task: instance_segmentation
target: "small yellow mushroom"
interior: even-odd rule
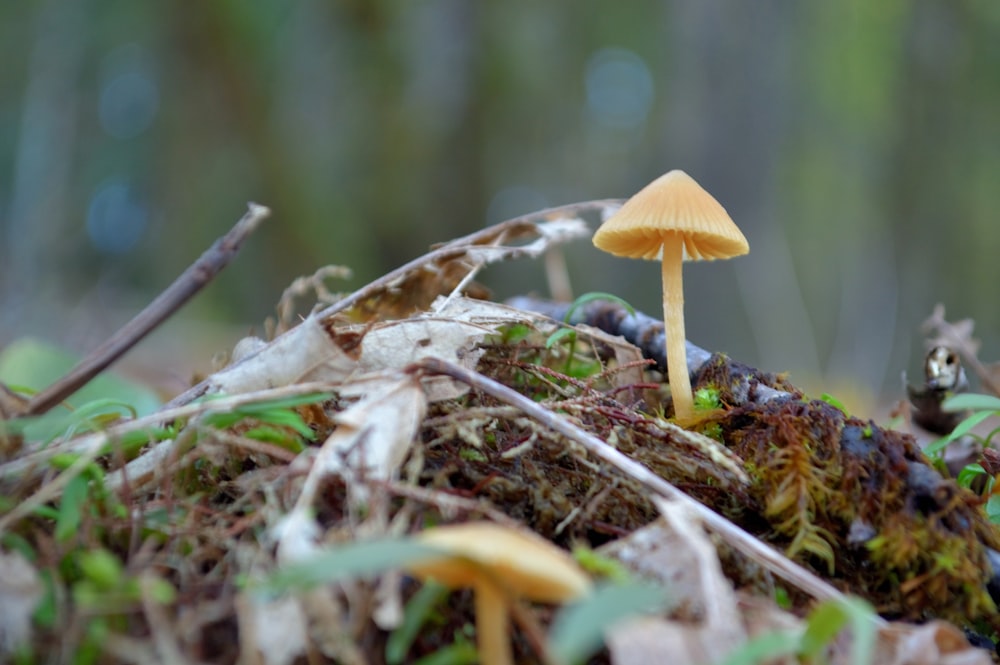
[[[440,552],[440,556],[422,560],[407,566],[408,572],[421,580],[432,579],[451,588],[472,588],[474,592],[478,649],[482,665],[511,665],[513,661],[509,631],[510,604],[520,598],[547,603],[562,603],[585,595],[591,588],[590,580],[569,554],[534,533],[512,529],[488,522],[473,522],[428,529],[417,536],[417,541]]]

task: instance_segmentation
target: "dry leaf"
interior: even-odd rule
[[[487,328],[459,321],[420,317],[378,325],[368,332],[363,341],[359,370],[365,372],[402,368],[425,357],[445,358],[473,369],[483,352],[472,348],[474,344],[492,331]],[[467,387],[445,377],[429,377],[424,381],[428,398],[432,401],[452,399],[460,396],[467,391]]]
[[[702,665],[716,662],[703,649],[699,629],[676,622],[657,617],[644,617],[621,622],[606,633],[605,642],[614,665],[649,665],[653,663],[669,663],[673,665]]]
[[[328,474],[337,473],[361,474],[370,479],[384,480],[395,477],[411,446],[426,412],[427,398],[418,381],[411,375],[403,375],[392,381],[385,381],[378,390],[372,390],[360,401],[333,417],[338,427],[323,446],[314,468],[320,465],[321,471]]]
[[[945,307],[941,304],[936,304],[931,316],[922,323],[921,330],[928,335],[925,345],[928,349],[938,346],[944,346],[961,351],[973,357],[977,357],[981,342],[973,337],[974,323],[973,319],[964,319],[951,324],[945,318]]]
[[[314,554],[321,529],[313,517],[312,505],[323,479],[332,474],[340,474],[347,482],[352,502],[366,501],[368,488],[364,480],[381,479],[385,480],[395,477],[417,433],[426,411],[427,399],[418,379],[410,374],[372,376],[366,384],[368,391],[360,400],[336,416],[337,427],[316,453],[294,508],[273,527],[272,536],[278,543],[277,552],[279,562],[288,563],[303,560]]]
[[[889,665],[987,665],[993,662],[987,651],[970,646],[962,632],[953,625],[939,621],[933,621],[918,627],[901,623],[893,624],[880,631],[873,662]],[[841,658],[840,662],[848,665],[847,659]]]
[[[289,665],[306,653],[308,638],[305,628],[306,618],[299,600],[292,596],[266,598],[259,594],[239,593],[236,600],[241,647],[244,663],[258,662],[264,665]]]
[[[715,548],[694,516],[683,505],[653,496],[653,500],[665,517],[609,545],[601,551],[618,559],[642,577],[659,579],[679,604],[672,613],[674,619],[643,619],[616,625],[607,632],[606,641],[614,663],[625,664],[659,662],[691,664],[720,662],[743,645],[746,638],[732,585],[723,574]]]
[[[434,357],[453,362],[469,369],[474,369],[483,352],[474,347],[486,337],[496,333],[504,326],[530,323],[528,315],[522,311],[494,303],[457,296],[453,298],[438,298],[430,313],[375,325],[367,332],[361,342],[359,371],[367,373],[390,369],[401,369],[424,358]],[[466,385],[440,375],[424,379],[427,398],[432,402],[459,397],[469,389]]]
[[[310,381],[323,381],[335,384],[341,383],[356,370],[357,362],[336,345],[315,316],[309,316],[298,326],[278,338],[255,353],[213,375],[206,380],[209,393],[235,394]]]
[[[537,239],[525,245],[512,247],[504,246],[477,245],[469,248],[466,255],[474,261],[485,263],[500,262],[511,258],[524,256],[534,258],[539,257],[553,245],[563,243],[573,239],[586,237],[590,235],[590,230],[586,222],[578,218],[562,218],[535,224],[535,231],[540,235]]]

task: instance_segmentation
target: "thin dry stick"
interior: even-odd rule
[[[28,404],[25,415],[36,415],[43,414],[78,390],[124,354],[210,282],[235,256],[243,242],[271,212],[268,208],[254,203],[249,203],[247,212],[234,226],[231,230],[221,237],[143,310],[105,342],[91,352],[67,374],[33,397]]]
[[[427,358],[411,366],[410,371],[422,371],[449,376],[508,404],[515,406],[544,425],[582,446],[588,451],[644,485],[649,490],[664,497],[677,501],[691,509],[707,527],[721,536],[734,548],[798,588],[821,600],[845,600],[845,595],[815,575],[763,543],[752,535],[686,494],[639,463],[610,446],[606,442],[576,426],[508,387],[482,375],[437,358]]]

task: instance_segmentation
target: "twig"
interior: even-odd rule
[[[544,425],[582,446],[589,452],[641,483],[652,492],[685,505],[698,516],[707,527],[722,537],[734,548],[798,588],[821,600],[845,600],[844,594],[806,569],[777,552],[741,528],[692,498],[639,463],[620,452],[605,442],[515,391],[489,378],[456,365],[436,358],[427,358],[411,366],[410,371],[422,371],[449,376],[508,404],[515,406]]]
[[[249,202],[247,212],[234,226],[231,230],[221,237],[143,310],[105,342],[91,352],[67,374],[34,396],[28,403],[25,415],[41,415],[78,390],[124,354],[210,282],[235,256],[243,242],[270,213],[269,208]]]

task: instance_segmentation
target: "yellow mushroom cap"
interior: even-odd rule
[[[627,201],[618,212],[602,224],[593,237],[593,244],[598,248],[617,256],[632,258],[657,259],[660,255],[664,237],[669,234],[680,234],[684,241],[684,258],[690,260],[708,260],[729,258],[749,253],[748,242],[721,204],[682,170],[673,170],[655,180]]]
[[[533,533],[505,527],[489,522],[472,522],[427,529],[416,537],[419,542],[442,552],[442,556],[412,563],[407,566],[410,573],[421,579],[432,578],[449,587],[464,587],[473,586],[486,577],[515,596],[542,602],[555,603],[567,601],[586,594],[591,586],[590,580],[568,553]]]

